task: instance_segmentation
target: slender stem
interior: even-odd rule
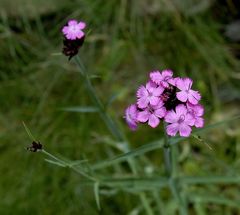
[[[178,167],[177,169],[178,163],[177,159],[178,155],[178,145],[176,144],[173,145],[172,143],[170,146],[170,140],[167,134],[166,133],[166,125],[164,122],[164,154],[165,166],[167,173],[169,177],[169,186],[172,193],[172,194],[178,203],[180,212],[180,215],[186,215],[188,214],[186,206],[181,196],[180,191],[178,184],[178,177],[177,179],[178,173]]]
[[[176,144],[170,146],[171,150],[171,166],[172,164],[171,171],[170,184],[170,188],[174,197],[178,203],[180,212],[180,215],[187,215],[188,213],[186,205],[184,200],[181,194],[181,187],[179,187],[180,183],[179,185],[178,170],[178,145]]]
[[[171,154],[170,145],[169,138],[165,131],[166,131],[166,125],[164,122],[164,145],[163,149],[164,153],[164,157],[165,167],[167,175],[170,175],[171,173]]]
[[[105,109],[104,105],[103,105],[91,83],[86,67],[83,64],[79,56],[75,56],[74,58],[77,65],[79,66],[81,75],[84,79],[85,84],[89,94],[92,100],[95,104],[99,111],[100,116],[107,126],[109,130],[118,142],[119,141],[120,141],[124,143],[124,152],[128,152],[129,150],[128,142],[127,142],[125,137],[118,127],[117,125],[108,114]],[[146,193],[140,193],[140,198],[145,209],[148,215],[152,215],[154,214],[152,210],[149,202],[145,194]],[[133,172],[135,176],[137,173],[137,169],[135,161],[132,159],[128,159],[128,162],[132,172]]]

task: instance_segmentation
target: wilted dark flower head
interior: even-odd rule
[[[33,141],[31,146],[27,147],[27,151],[28,150],[32,152],[37,152],[38,150],[42,150],[42,148],[43,148],[41,143],[38,141],[39,142]]]
[[[84,41],[85,37],[85,33],[82,31],[86,26],[85,22],[79,21],[81,22],[79,22],[75,20],[69,20],[67,25],[62,28],[62,32],[64,36],[63,45],[63,49],[62,51],[64,55],[69,56],[69,60],[78,53],[79,48],[81,47]]]
[[[202,117],[204,113],[204,109],[202,105],[198,104],[201,98],[200,92],[191,89],[193,81],[189,78],[182,78],[178,77],[174,78],[172,70],[163,70],[162,72],[158,71],[150,72],[149,76],[150,80],[146,84],[139,87],[136,94],[137,98],[136,104],[133,104],[128,107],[125,112],[125,117],[129,127],[133,130],[137,130],[137,123],[146,123],[153,128],[157,127],[162,119],[167,123],[166,131],[169,136],[175,136],[179,132],[180,136],[188,137],[191,133],[191,126],[199,127],[203,127],[204,123],[204,119]]]

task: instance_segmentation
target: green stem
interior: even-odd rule
[[[171,153],[170,146],[169,138],[165,131],[166,131],[166,125],[164,122],[164,147],[163,145],[164,159],[165,167],[167,175],[170,175],[171,173],[171,155],[170,157]]]
[[[124,147],[125,153],[129,151],[129,147],[124,135],[123,134],[119,129],[117,125],[108,114],[105,109],[104,105],[103,105],[91,83],[86,67],[83,64],[79,56],[75,56],[74,59],[76,63],[80,69],[81,74],[84,79],[85,84],[89,94],[92,100],[95,104],[99,111],[100,116],[107,126],[109,130],[115,138],[116,140],[125,143]],[[154,214],[152,210],[149,202],[145,194],[144,193],[140,193],[140,198],[145,209],[148,215],[152,215]],[[135,161],[132,159],[128,159],[128,162],[132,172],[133,172],[135,176],[137,173],[137,169]]]
[[[167,173],[169,177],[169,186],[172,193],[172,194],[178,203],[180,212],[180,215],[186,215],[188,214],[187,209],[182,197],[181,198],[180,190],[178,184],[178,159],[177,161],[178,155],[178,145],[176,144],[173,145],[172,143],[170,146],[170,139],[166,133],[166,125],[164,122],[164,154],[165,166]]]
[[[181,195],[181,188],[179,187],[178,170],[178,146],[176,143],[175,145],[171,145],[171,165],[172,163],[171,172],[171,176],[169,182],[170,180],[169,186],[170,184],[170,188],[174,197],[178,203],[180,212],[180,215],[187,215],[188,213],[185,201],[184,200]]]

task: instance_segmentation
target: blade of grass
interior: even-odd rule
[[[215,195],[207,194],[209,195],[197,194],[189,194],[188,196],[190,200],[190,201],[204,203],[210,203],[226,205],[226,206],[240,208],[240,206],[239,201],[230,200],[230,199],[223,196]]]
[[[100,200],[99,191],[99,182],[95,182],[94,185],[94,193],[95,199],[97,206],[98,210],[101,210]]]
[[[61,110],[69,112],[73,112],[88,113],[92,113],[100,111],[97,109],[99,108],[88,106],[83,106],[79,107],[69,107],[61,108]]]
[[[136,150],[132,150],[126,153],[121,154],[111,159],[109,159],[99,163],[92,166],[92,169],[95,170],[101,169],[112,165],[118,163],[128,160],[130,158],[137,156],[139,156],[146,153],[147,152],[152,151],[159,148],[163,147],[163,145],[164,143],[162,139],[159,141],[155,141],[151,143],[147,144],[135,149]]]
[[[212,183],[217,184],[240,184],[240,176],[209,176],[203,177],[188,176],[184,176],[179,178],[179,180],[184,184],[208,184]]]

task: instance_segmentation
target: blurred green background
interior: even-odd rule
[[[130,132],[123,119],[124,110],[128,104],[135,102],[135,92],[137,87],[146,81],[149,70],[172,68],[177,76],[190,76],[194,81],[194,88],[199,90],[202,94],[206,112],[205,116],[206,124],[217,122],[239,114],[240,94],[240,66],[240,25],[238,21],[240,17],[239,2],[231,0],[212,1],[208,0],[115,0],[108,1],[98,0],[79,1],[53,0],[44,1],[30,0],[0,0],[0,174],[0,214],[81,214],[85,215],[104,214],[138,214],[139,200],[135,194],[122,191],[102,191],[101,199],[102,211],[98,212],[92,188],[81,183],[81,177],[68,169],[57,167],[45,162],[43,154],[27,152],[26,148],[31,142],[24,129],[22,121],[26,123],[32,132],[43,144],[48,151],[72,159],[87,159],[91,162],[97,162],[121,153],[109,145],[112,137],[97,114],[93,113],[86,114],[66,112],[60,108],[72,106],[90,106],[91,102],[83,85],[75,64],[61,54],[62,42],[61,28],[70,17],[86,21],[90,32],[80,53],[91,74],[96,77],[92,80],[101,98],[106,103],[115,98],[109,106],[109,113],[120,122],[120,127],[124,130],[131,141],[131,147],[135,148],[162,137],[162,128],[152,129],[142,125],[137,132]],[[208,131],[201,136],[214,150],[194,139],[181,143],[179,160],[182,175],[237,175],[240,167],[240,131],[239,120],[229,124]],[[203,201],[204,197],[189,203],[189,214],[240,214],[240,184],[194,186],[187,188],[192,192],[201,195],[222,197],[223,201]],[[150,162],[142,166],[141,175],[151,175],[151,169],[155,169],[161,175],[163,171],[162,151],[158,150],[145,155]],[[165,205],[165,214],[175,214],[176,208],[167,191],[161,190]],[[101,174],[118,176],[119,173],[107,168]],[[140,215],[145,212],[140,210]]]

